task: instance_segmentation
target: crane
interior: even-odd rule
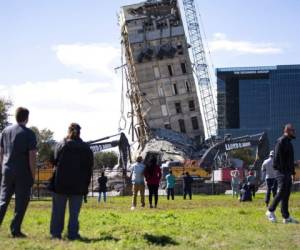
[[[217,114],[212,88],[207,61],[199,24],[198,19],[197,13],[194,0],[182,0],[186,22],[188,30],[190,43],[192,49],[192,53],[194,61],[194,71],[198,85],[198,94],[199,100],[201,107],[203,121],[204,125],[206,139],[217,133]]]

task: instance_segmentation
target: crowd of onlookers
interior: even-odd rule
[[[291,124],[287,124],[284,128],[283,134],[276,142],[274,150],[270,151],[269,158],[264,161],[261,168],[262,180],[266,185],[265,204],[267,208],[266,215],[269,221],[273,222],[277,222],[277,219],[274,213],[279,203],[281,203],[281,212],[284,223],[299,223],[297,220],[290,216],[289,209],[289,200],[296,173],[295,168],[294,154],[293,145],[291,141],[296,138],[295,128]],[[249,171],[248,175],[241,183],[240,177],[240,173],[238,169],[231,171],[231,175],[232,197],[239,197],[240,202],[247,201],[251,201],[254,196],[257,189],[258,180],[255,176],[253,171]],[[271,192],[273,195],[273,199],[270,204]]]
[[[254,198],[259,186],[260,182],[265,183],[266,194],[265,195],[265,203],[266,207],[268,207],[272,193],[274,198],[277,193],[278,185],[276,179],[276,172],[273,166],[274,162],[273,163],[274,156],[274,152],[275,151],[271,150],[268,158],[263,163],[261,169],[261,176],[260,180],[255,175],[255,171],[252,170],[248,171],[248,175],[242,180],[240,172],[238,168],[236,168],[230,172],[231,178],[232,196],[237,198],[242,202],[246,201],[250,201]]]
[[[132,205],[131,209],[134,210],[137,205],[137,198],[138,192],[140,192],[141,200],[141,206],[144,207],[145,205],[145,186],[147,185],[149,192],[149,208],[156,208],[158,203],[158,192],[162,176],[161,168],[157,161],[156,157],[153,155],[147,163],[143,163],[143,158],[140,156],[138,156],[135,163],[131,166],[131,173],[132,191],[133,195],[132,200]],[[171,170],[169,170],[169,173],[165,176],[167,197],[168,201],[170,198],[174,201],[175,187],[175,183],[176,179]],[[193,179],[187,171],[183,178],[183,196],[185,200],[188,194],[191,200],[192,198],[192,185]],[[153,196],[154,198],[154,206],[153,203]]]
[[[138,156],[135,163],[130,166],[130,178],[132,185],[132,204],[131,209],[134,210],[137,205],[137,197],[140,193],[141,201],[141,207],[145,207],[145,194],[146,186],[148,189],[149,208],[157,208],[159,195],[158,195],[162,180],[164,178],[165,188],[167,200],[171,199],[174,200],[175,194],[175,187],[176,179],[173,174],[171,169],[169,169],[167,175],[163,177],[162,174],[161,168],[157,161],[156,157],[152,156],[148,162],[144,163],[142,156]],[[191,201],[192,197],[192,188],[193,178],[188,172],[183,173],[182,191],[184,200],[188,196]],[[98,201],[100,203],[101,199],[102,194],[104,198],[104,202],[106,202],[107,181],[108,180],[103,171],[100,178],[99,176],[98,180],[98,188],[99,192]]]

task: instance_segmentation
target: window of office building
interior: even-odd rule
[[[178,103],[175,103],[176,114],[177,113],[182,113],[181,105],[178,101]]]
[[[191,91],[190,86],[190,85],[189,81],[185,81],[185,86],[187,94],[188,93]]]
[[[173,70],[172,65],[168,65],[168,68],[169,76],[173,76]]]
[[[166,129],[171,129],[171,125],[169,123],[165,123],[164,126]]]
[[[195,111],[195,104],[193,100],[190,100],[189,103],[189,110],[191,111]]]
[[[154,74],[156,79],[159,79],[160,77],[160,72],[158,67],[156,66],[153,67],[154,71]]]
[[[177,84],[175,82],[172,86],[173,94],[176,95],[178,94]]]
[[[183,119],[179,119],[178,121],[180,130],[182,133],[186,133],[185,123]]]
[[[168,113],[166,105],[164,104],[165,105],[161,105],[162,115],[164,116],[168,116]]]
[[[186,64],[185,63],[181,63],[181,69],[183,74],[186,74],[187,72],[186,68]]]
[[[197,117],[191,117],[192,126],[194,130],[198,130],[199,128],[198,120]]]
[[[158,95],[161,97],[165,96],[164,95],[163,87],[161,86],[159,86],[158,89]]]

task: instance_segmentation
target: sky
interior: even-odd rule
[[[0,0],[0,96],[9,99],[14,103],[10,112],[13,116],[15,108],[19,106],[27,107],[31,112],[29,126],[36,126],[40,129],[47,128],[53,131],[55,140],[61,140],[66,134],[68,125],[72,122],[78,122],[82,127],[82,136],[86,141],[118,133],[120,114],[120,102],[122,83],[120,72],[115,72],[114,68],[121,65],[120,32],[117,15],[121,6],[138,2],[134,0],[115,0],[111,1],[95,0]],[[254,0],[250,1],[232,0],[195,0],[198,12],[200,13],[202,34],[207,51],[209,62],[212,72],[219,67],[251,66],[292,64],[300,64],[300,36],[299,32],[300,14],[300,0]],[[15,121],[12,115],[11,122]]]

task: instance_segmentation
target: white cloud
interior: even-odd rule
[[[222,33],[215,33],[212,40],[209,42],[209,46],[212,52],[213,51],[220,51],[235,52],[245,54],[278,54],[282,53],[282,48],[280,48],[276,46],[272,43],[258,43],[247,41],[236,41],[228,39],[226,35]]]
[[[10,113],[14,113],[14,109],[19,106],[26,106],[30,111],[30,121],[29,126],[36,126],[41,129],[46,128],[54,131],[56,140],[62,139],[66,134],[68,125],[72,122],[78,122],[82,127],[82,136],[84,140],[97,139],[112,134],[117,133],[120,110],[121,81],[120,76],[116,75],[114,71],[114,67],[120,65],[120,50],[110,45],[96,44],[67,44],[63,45],[59,45],[54,48],[57,57],[61,63],[69,67],[84,71],[84,79],[88,79],[89,74],[97,73],[99,81],[93,82],[80,79],[60,79],[48,81],[39,81],[33,82],[27,81],[23,83],[14,85],[10,84],[0,85],[1,95],[12,100],[14,105]],[[11,121],[14,122],[13,116]]]
[[[74,44],[63,44],[55,46],[53,48],[60,62],[65,65],[69,67],[75,68],[79,70],[97,73],[102,76],[107,77],[111,77],[114,72],[113,69],[121,64],[120,59],[120,49],[106,44],[83,44],[78,43]]]
[[[27,82],[20,85],[0,86],[1,93],[13,100],[14,106],[12,109],[12,113],[17,106],[24,106],[30,109],[30,126],[36,126],[40,128],[48,128],[55,132],[55,139],[60,140],[65,136],[68,125],[72,122],[78,122],[83,128],[82,133],[83,139],[97,139],[117,132],[120,109],[120,95],[119,91],[106,91],[100,92],[101,87],[101,83],[82,82],[77,79],[61,79],[56,81],[40,82]]]

